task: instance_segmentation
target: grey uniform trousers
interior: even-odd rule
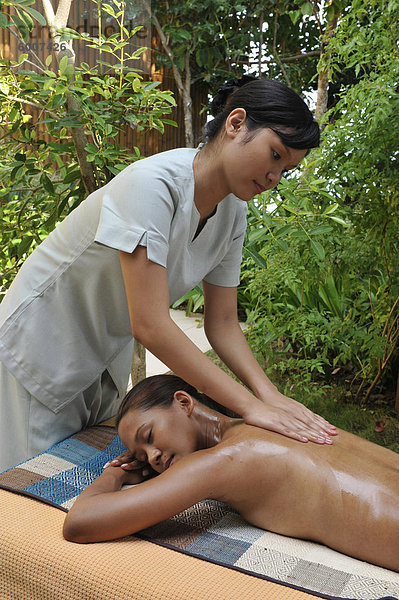
[[[12,467],[41,452],[86,427],[94,425],[115,415],[121,400],[118,395],[117,389],[108,371],[104,371],[101,377],[57,413],[47,407],[25,389],[4,365],[0,362],[0,472]]]

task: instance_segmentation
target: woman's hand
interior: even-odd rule
[[[110,466],[121,467],[127,470],[136,470],[140,468],[144,464],[136,460],[132,454],[128,450],[114,459],[106,463],[103,467],[104,469]]]
[[[332,444],[333,441],[330,436],[337,435],[336,428],[325,420],[325,419],[314,413],[298,402],[278,392],[266,400],[251,406],[251,411],[242,416],[246,423],[264,428],[303,442],[309,441],[320,444]]]
[[[124,471],[133,472],[133,474],[137,474],[142,477],[141,481],[145,478],[151,474],[152,470],[147,463],[139,461],[128,451],[126,451],[114,459],[110,461],[103,466],[103,470],[109,467],[121,467]]]

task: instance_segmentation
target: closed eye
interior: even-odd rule
[[[151,428],[148,434],[147,439],[147,443],[151,443],[152,439],[152,428]]]

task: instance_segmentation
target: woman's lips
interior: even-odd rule
[[[257,190],[257,193],[260,194],[266,190],[266,187],[263,186],[256,181],[254,179],[254,183]]]

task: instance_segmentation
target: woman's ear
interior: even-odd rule
[[[184,410],[189,417],[194,409],[194,400],[189,394],[181,390],[179,390],[174,393],[174,400],[180,408]]]
[[[229,137],[234,137],[243,130],[246,126],[246,113],[245,109],[241,108],[236,108],[229,114],[226,120],[225,124],[225,128],[226,132]]]

